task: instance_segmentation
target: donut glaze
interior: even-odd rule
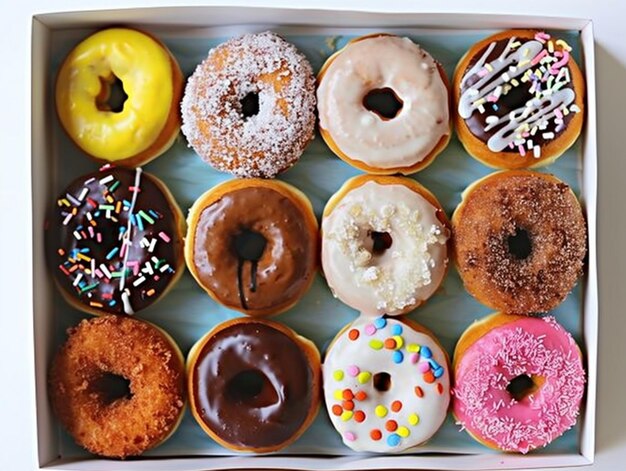
[[[176,282],[184,268],[183,249],[184,219],[174,199],[162,182],[139,168],[134,170],[106,165],[97,172],[85,175],[77,179],[58,197],[56,206],[47,223],[46,238],[49,259],[57,284],[65,298],[76,307],[90,313],[132,314],[149,306],[165,294]]]
[[[331,421],[342,437],[344,444],[356,451],[365,451],[387,453],[399,452],[425,442],[437,431],[445,419],[450,399],[450,378],[447,355],[433,336],[419,325],[394,318],[379,317],[374,319],[361,317],[341,331],[330,345],[323,366],[324,390],[325,401]]]
[[[232,39],[214,48],[189,78],[182,101],[182,131],[189,143],[202,159],[220,171],[229,172],[238,177],[254,177],[271,178],[295,164],[314,135],[315,119],[315,81],[310,63],[295,47],[270,31],[258,34],[250,34]],[[257,109],[248,113],[244,105],[249,96],[257,97]]]
[[[146,33],[126,28],[111,28],[94,33],[75,47],[65,59],[60,69],[56,83],[56,105],[59,118],[65,130],[73,141],[85,152],[96,159],[130,167],[142,165],[162,154],[169,148],[178,134],[180,123],[178,108],[182,94],[183,78],[178,64],[167,48],[157,40]],[[112,110],[108,103],[111,85],[118,78],[127,97],[120,110]]]
[[[244,318],[226,322],[207,334],[190,352],[188,365],[192,410],[195,418],[205,431],[224,446],[241,451],[267,452],[283,448],[296,439],[308,427],[318,410],[320,390],[319,354],[312,343],[279,324]]]
[[[580,350],[573,339],[553,317],[535,318],[495,314],[472,326],[460,340],[454,357],[455,383],[453,394],[453,411],[458,421],[473,437],[489,446],[506,451],[526,453],[533,449],[545,446],[561,435],[575,424],[584,390],[585,377]],[[522,375],[528,376],[534,381],[530,394],[517,399],[507,390],[512,380]],[[475,337],[474,342],[464,339],[466,335]]]
[[[445,276],[448,262],[448,252],[447,241],[449,232],[447,219],[435,197],[415,181],[400,177],[359,176],[349,180],[329,201],[325,209],[322,224],[322,265],[327,282],[334,294],[345,303],[367,315],[397,315],[410,311],[433,295]],[[375,234],[387,234],[391,243],[382,253],[375,246]]]
[[[317,223],[308,199],[293,187],[282,182],[251,179],[247,180],[234,180],[218,186],[201,196],[190,210],[186,254],[187,263],[196,280],[211,296],[224,305],[250,315],[266,315],[284,311],[297,302],[313,281],[317,267],[318,251]],[[257,234],[265,240],[264,249],[253,259],[247,259],[238,249],[238,238],[245,233]]]
[[[493,173],[469,186],[453,216],[456,262],[467,291],[488,307],[515,314],[527,314],[547,312],[561,303],[573,288],[583,269],[586,250],[586,225],[580,204],[568,185],[551,175],[530,171],[517,170]],[[527,253],[517,254],[512,250],[511,240],[516,238],[525,233],[529,246]]]
[[[454,90],[457,107],[456,124],[460,139],[470,154],[490,166],[501,168],[517,168],[542,166],[552,162],[574,143],[582,128],[585,89],[582,74],[570,53],[571,47],[561,39],[553,38],[546,33],[529,30],[511,30],[494,35],[473,46],[460,62],[455,73]]]
[[[448,143],[451,132],[449,109],[448,84],[443,70],[427,52],[407,38],[379,34],[360,38],[349,42],[347,46],[330,57],[319,74],[319,84],[317,92],[320,129],[323,137],[333,152],[352,165],[371,173],[388,174],[399,173],[413,173],[427,166]],[[387,118],[366,107],[364,100],[370,91],[390,89],[402,105],[396,116]]]
[[[185,375],[183,357],[177,346],[167,334],[151,324],[124,316],[103,316],[82,321],[78,326],[69,330],[69,338],[54,358],[49,377],[49,393],[54,412],[79,445],[98,455],[121,458],[138,455],[166,440],[176,429],[182,417],[185,403]],[[128,383],[128,392],[124,395],[112,394],[110,376],[123,377]]]

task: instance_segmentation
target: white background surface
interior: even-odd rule
[[[626,199],[621,191],[626,183],[626,150],[623,144],[626,137],[626,0],[544,0],[536,1],[439,0],[385,1],[368,0],[348,1],[281,0],[204,2],[186,0],[187,5],[217,4],[319,8],[366,10],[493,13],[509,13],[591,18],[594,22],[596,41],[599,161],[599,224],[600,342],[596,464],[590,470],[626,470],[626,343],[623,338],[626,333],[626,236]],[[1,104],[0,117],[1,140],[0,199],[0,469],[8,471],[37,469],[34,410],[34,382],[31,374],[32,354],[31,286],[29,278],[30,257],[30,145],[29,141],[30,111],[30,27],[32,14],[57,11],[175,5],[175,0],[1,0],[0,7],[2,24],[0,46],[3,63],[0,75]]]

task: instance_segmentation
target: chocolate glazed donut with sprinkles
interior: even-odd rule
[[[133,314],[149,306],[169,290],[182,273],[184,218],[173,197],[163,183],[140,168],[126,169],[105,165],[99,171],[76,179],[57,199],[55,208],[46,225],[46,242],[49,261],[57,283],[63,295],[70,304],[91,314]]]
[[[512,30],[496,34],[474,45],[457,65],[453,87],[457,110],[455,122],[459,137],[468,152],[478,160],[491,167],[511,169],[542,166],[552,163],[576,141],[582,129],[585,88],[583,76],[572,56],[572,47],[563,40],[542,32],[530,30]]]
[[[421,326],[405,319],[381,317],[373,318],[362,317],[345,327],[335,338],[328,349],[323,366],[323,377],[325,401],[331,422],[341,435],[345,445],[356,451],[395,453],[424,443],[439,429],[445,419],[450,399],[450,386],[449,363],[447,355],[433,335]]]

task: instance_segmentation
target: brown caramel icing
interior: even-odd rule
[[[314,389],[314,373],[303,349],[292,337],[265,323],[251,321],[232,325],[215,333],[204,345],[199,353],[190,373],[193,380],[193,405],[202,421],[220,438],[236,447],[255,448],[279,446],[300,430],[306,420],[316,396]]]
[[[269,309],[291,304],[306,290],[315,271],[315,255],[316,240],[308,226],[303,210],[287,197],[272,189],[263,187],[241,188],[225,195],[204,209],[200,216],[195,233],[193,260],[201,283],[218,296],[221,302],[231,308],[255,310]]]

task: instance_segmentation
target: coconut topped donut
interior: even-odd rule
[[[448,223],[440,204],[430,192],[413,180],[401,177],[363,175],[349,180],[329,201],[325,209],[322,224],[322,266],[329,286],[335,295],[345,303],[367,315],[399,315],[412,310],[433,295],[445,276],[448,259]]]
[[[271,31],[258,34],[248,34],[228,41],[211,50],[189,79],[182,102],[183,132],[194,149],[205,161],[220,171],[229,172],[239,177],[255,177],[270,178],[294,165],[313,136],[315,123],[315,81],[310,63],[296,48]]]

